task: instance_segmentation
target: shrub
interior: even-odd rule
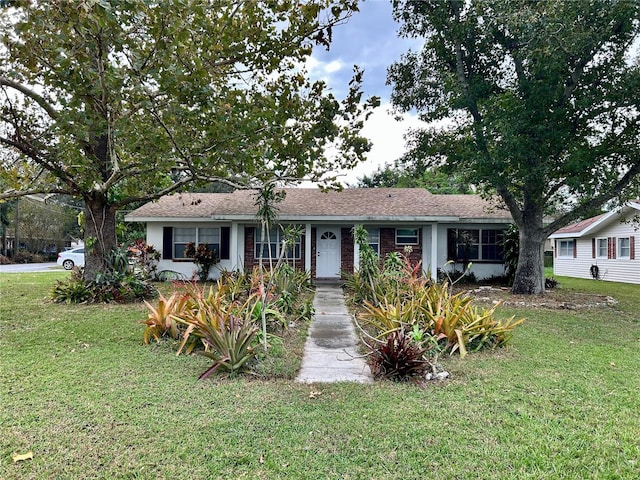
[[[312,299],[306,299],[302,304],[298,306],[295,312],[295,321],[310,321],[313,316],[315,312],[315,307]]]
[[[133,274],[108,271],[97,275],[95,281],[86,282],[82,277],[81,269],[74,268],[74,271],[69,279],[65,281],[58,280],[51,293],[52,301],[59,303],[109,303],[113,302],[120,303],[125,303],[154,298],[157,294],[157,290],[152,284],[137,277]]]
[[[251,284],[247,275],[237,270],[233,271],[226,270],[222,270],[219,281],[219,288],[222,287],[226,289],[226,293],[230,297],[231,301],[235,301],[247,296],[248,296],[251,286]]]
[[[198,379],[204,379],[219,369],[232,373],[236,373],[248,371],[248,362],[256,357],[255,345],[254,341],[259,330],[258,326],[246,320],[232,315],[226,322],[220,320],[218,329],[207,327],[207,335],[202,336],[203,342],[209,347],[202,354],[214,360],[214,364],[201,375]]]
[[[286,318],[279,310],[277,302],[267,303],[266,305],[255,295],[250,298],[255,301],[249,308],[249,313],[252,320],[257,323],[261,322],[263,312],[263,308],[265,309],[264,313],[266,319],[268,332],[280,331],[286,328],[288,325]]]
[[[156,250],[154,246],[146,243],[144,240],[139,239],[131,243],[127,248],[128,256],[134,260],[134,272],[140,277],[144,279],[157,279],[158,274],[157,271],[158,264],[161,256],[160,252]]]
[[[559,282],[553,277],[546,277],[545,280],[545,289],[553,289],[557,287]]]
[[[184,256],[193,259],[194,264],[198,266],[198,273],[197,271],[198,279],[202,282],[207,282],[211,268],[211,267],[220,261],[218,253],[216,250],[209,249],[208,244],[201,244],[196,247],[195,242],[190,242],[185,245]]]
[[[126,303],[143,300],[155,297],[157,295],[157,291],[153,285],[131,273],[123,273],[116,271],[108,272],[97,275],[95,281],[87,283],[92,293],[89,301],[93,303],[108,303],[112,302],[121,303]]]
[[[92,291],[89,285],[82,280],[82,278],[73,278],[73,277],[65,281],[57,280],[56,283],[51,292],[51,297],[54,302],[59,303],[63,303],[74,304],[86,302],[92,297]]]
[[[363,225],[359,225],[353,229],[354,242],[359,246],[359,269],[350,279],[349,285],[353,290],[356,297],[360,300],[365,300],[376,303],[376,285],[380,276],[379,260],[378,256],[368,242],[368,233]]]

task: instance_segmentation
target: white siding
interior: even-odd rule
[[[588,279],[592,278],[590,271],[592,265],[598,265],[600,280],[628,283],[640,284],[640,232],[634,231],[633,226],[628,224],[616,223],[590,236],[577,239],[577,258],[554,258],[554,275]],[[613,259],[593,258],[592,251],[592,238],[614,237],[618,239],[622,237],[634,237],[635,255],[635,260],[617,258]],[[619,254],[617,245],[616,247],[617,253]]]
[[[147,243],[153,245],[157,250],[162,251],[163,245],[163,227],[186,227],[229,226],[216,223],[177,223],[171,224],[156,222],[147,222]],[[237,258],[231,258],[227,260],[221,260],[217,265],[212,268],[210,276],[213,278],[218,278],[221,270],[227,270],[242,269],[243,265],[244,239],[244,229],[241,224],[237,230],[236,247],[235,252],[239,252]],[[195,275],[197,269],[193,262],[187,259],[183,260],[162,259],[161,257],[158,267],[158,272],[165,270],[174,271],[191,278]],[[234,242],[233,233],[231,234],[230,243]],[[234,248],[230,245],[230,253],[234,252]]]

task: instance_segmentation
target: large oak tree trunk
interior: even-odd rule
[[[117,246],[116,227],[116,209],[112,206],[102,197],[85,200],[85,228],[84,232],[85,246],[85,258],[84,281],[90,281],[95,280],[97,274],[106,271],[106,256]]]
[[[543,294],[545,290],[544,259],[544,247],[545,239],[543,235],[541,226],[525,223],[525,225],[519,227],[520,234],[519,241],[519,258],[512,289],[512,293],[517,294]]]

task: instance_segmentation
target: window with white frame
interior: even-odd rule
[[[255,233],[254,237],[255,243],[254,254],[256,259],[260,259],[261,255],[263,259],[278,259],[282,247],[283,233],[280,227],[273,227],[265,235],[265,239],[262,250],[262,256],[260,251],[261,241],[261,228],[255,228]],[[293,244],[286,253],[285,258],[290,259],[301,259],[301,238],[299,235],[295,240]]]
[[[622,237],[618,239],[618,258],[630,258],[630,238],[628,237]]]
[[[220,228],[216,227],[212,228],[196,227],[177,227],[173,229],[173,258],[177,259],[184,258],[184,253],[186,245],[191,242],[198,246],[206,244],[210,250],[215,251],[218,256],[220,253]]]
[[[558,240],[558,257],[573,258],[574,254],[575,240],[571,239],[572,240]]]
[[[374,251],[378,255],[380,255],[380,232],[379,228],[365,227],[368,235],[368,244]]]
[[[596,257],[599,258],[607,258],[608,256],[608,239],[606,238],[597,238],[596,241]]]
[[[419,245],[419,228],[396,228],[396,239],[395,243],[398,245]]]

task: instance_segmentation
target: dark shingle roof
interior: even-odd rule
[[[423,189],[397,188],[346,189],[340,192],[336,191],[323,192],[319,189],[289,188],[283,201],[277,204],[278,216],[283,219],[324,217],[365,218],[402,217],[406,218],[419,217],[452,217],[470,219],[502,219],[508,222],[511,218],[507,210],[500,208],[476,195],[434,195]],[[132,212],[126,217],[130,220],[151,220],[155,218],[211,218],[256,216],[255,191],[238,190],[232,193],[190,193],[176,194],[163,197],[157,201],[148,203]]]

